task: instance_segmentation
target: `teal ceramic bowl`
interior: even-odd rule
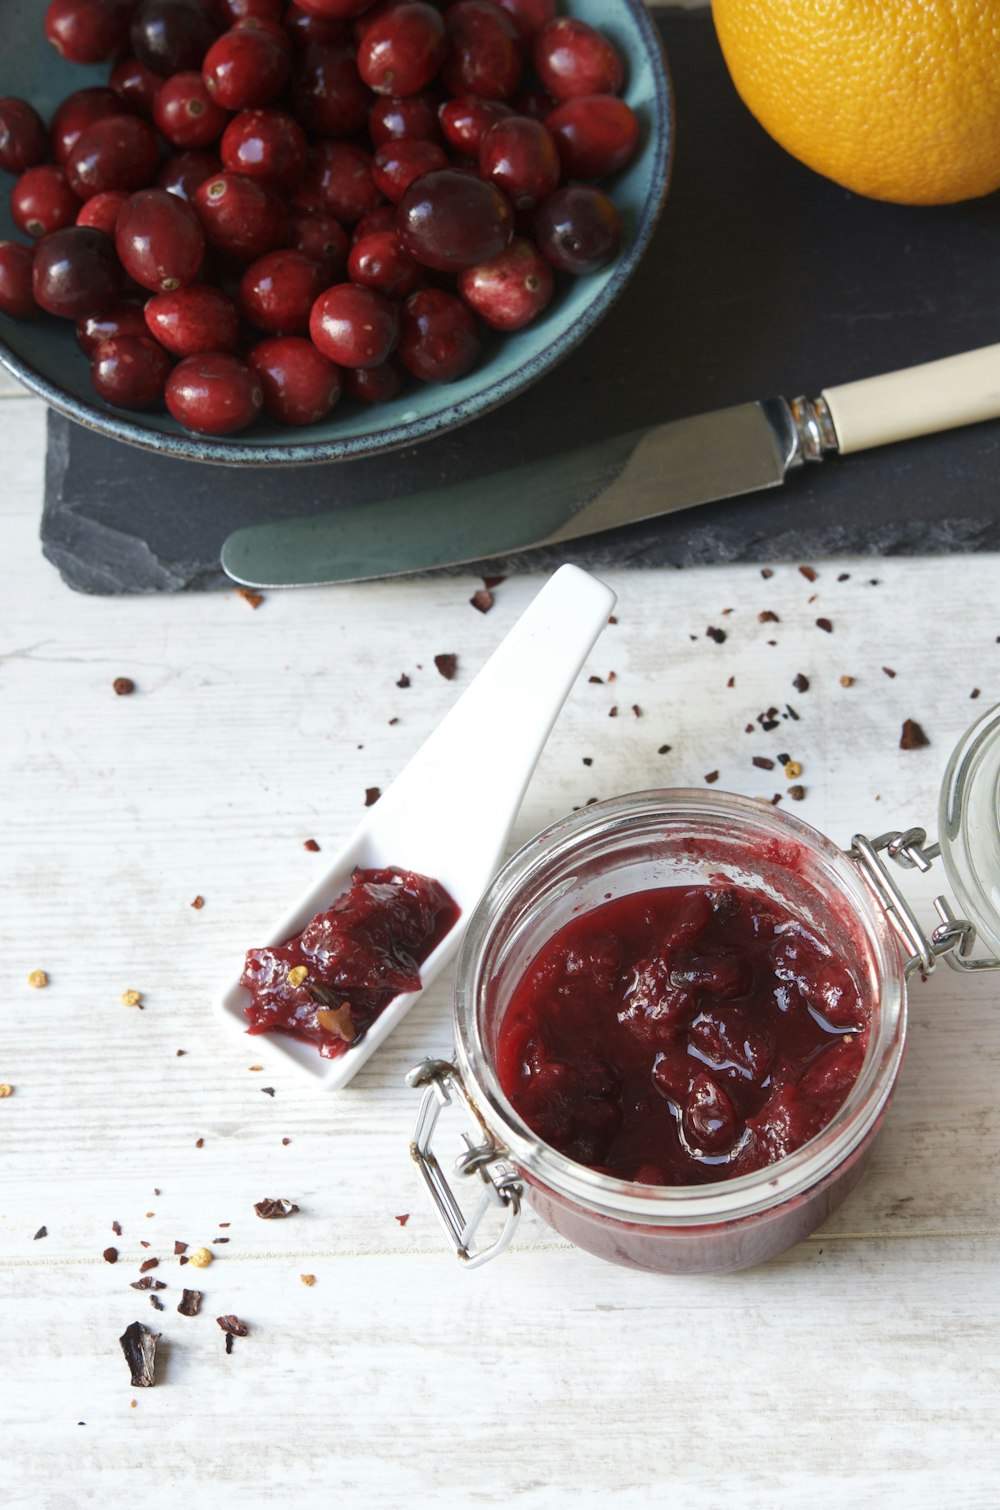
[[[0,314],[0,360],[24,384],[73,420],[124,442],[189,460],[228,465],[299,465],[373,454],[425,440],[466,422],[507,401],[554,366],[603,319],[630,278],[652,235],[667,190],[673,142],[672,92],[659,38],[642,0],[573,0],[564,8],[602,30],[626,58],[628,78],[624,96],[640,118],[640,148],[632,162],[605,185],[616,201],[623,223],[623,250],[612,266],[580,280],[559,276],[556,297],[542,316],[522,331],[505,337],[489,336],[477,368],[459,381],[443,385],[410,384],[391,402],[369,407],[342,401],[325,422],[298,430],[260,419],[248,430],[230,439],[196,436],[182,429],[165,411],[127,411],[102,403],[91,387],[87,360],[78,348],[72,323],[46,316],[20,323]],[[106,81],[108,68],[83,68],[65,64],[45,41],[40,0],[0,0],[0,94],[29,98],[47,121],[69,92]],[[0,239],[25,240],[10,218],[8,192],[0,205]],[[14,181],[0,172],[4,190]]]

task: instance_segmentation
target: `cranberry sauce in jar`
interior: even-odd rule
[[[497,1070],[504,1093],[531,1130],[565,1157],[625,1180],[667,1187],[706,1183],[750,1173],[795,1151],[829,1123],[861,1070],[868,1042],[871,1011],[857,979],[814,929],[761,892],[730,884],[660,888],[636,891],[577,915],[548,939],[514,987],[497,1038]]]

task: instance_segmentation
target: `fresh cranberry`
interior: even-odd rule
[[[112,89],[101,87],[93,87],[74,92],[62,101],[55,113],[50,129],[52,152],[57,162],[64,166],[81,135],[93,125],[112,116],[132,116],[131,110]]]
[[[535,232],[539,248],[550,263],[560,270],[577,275],[593,272],[604,266],[618,254],[621,242],[620,220],[614,202],[598,188],[586,184],[570,184],[556,191],[538,210],[535,220]]]
[[[84,203],[80,209],[75,223],[80,226],[90,226],[105,232],[113,237],[120,209],[130,196],[128,192],[123,190],[109,190],[95,195]]]
[[[624,82],[624,64],[612,43],[601,33],[584,21],[573,17],[558,17],[548,22],[535,37],[532,54],[534,68],[544,88],[557,100],[601,94],[618,94]]]
[[[144,0],[134,16],[130,33],[132,50],[139,60],[162,78],[178,72],[200,68],[206,52],[219,33],[219,26],[209,10],[194,0]]]
[[[439,11],[421,0],[401,0],[368,26],[358,50],[357,63],[361,79],[377,93],[389,96],[408,96],[420,92],[434,79],[444,62],[446,51],[445,24]]]
[[[460,96],[446,100],[439,108],[439,117],[441,128],[447,141],[456,151],[469,158],[478,158],[483,139],[492,126],[512,113],[510,107],[499,101],[482,99],[474,96]]]
[[[185,428],[200,433],[214,435],[229,435],[247,428],[258,415],[263,404],[263,393],[259,377],[245,363],[230,355],[221,353],[203,353],[185,358],[172,371],[167,381],[165,397],[169,413]]]
[[[294,250],[282,249],[270,252],[255,262],[244,272],[239,285],[238,303],[241,314],[248,323],[263,331],[289,335],[308,332],[311,309],[319,295],[328,285],[328,278],[321,264]]]
[[[208,243],[221,252],[250,262],[283,244],[287,231],[287,219],[284,203],[268,184],[241,175],[222,172],[201,184],[195,193],[194,206],[203,226]]]
[[[536,317],[551,301],[554,284],[552,270],[531,241],[516,237],[508,247],[495,258],[464,270],[459,277],[459,291],[462,297],[485,323],[497,330],[508,331],[520,329]]]
[[[229,353],[237,350],[240,330],[239,317],[235,302],[220,289],[205,283],[193,283],[176,291],[155,295],[145,304],[144,319],[148,332],[170,353],[181,358],[206,352]]]
[[[297,336],[280,336],[264,340],[250,350],[246,360],[258,376],[263,393],[264,410],[275,422],[297,426],[316,424],[327,416],[340,396],[341,380],[338,368],[319,351],[311,341]]]
[[[352,20],[372,7],[373,0],[298,0],[298,8],[314,16],[344,21]]]
[[[11,211],[13,220],[19,229],[36,238],[73,225],[81,202],[73,192],[63,169],[50,165],[44,164],[29,169],[17,180],[11,194]]]
[[[142,305],[138,300],[129,298],[118,301],[99,314],[87,316],[77,321],[77,341],[85,355],[90,359],[104,341],[117,336],[145,336],[149,334]]]
[[[157,177],[156,185],[188,202],[193,202],[195,193],[201,184],[221,171],[221,161],[214,153],[202,150],[180,152],[166,160]]]
[[[355,244],[366,236],[383,231],[394,231],[397,227],[396,206],[390,203],[384,203],[377,206],[360,219],[352,229],[351,236],[351,245]]]
[[[332,216],[321,213],[308,214],[296,213],[289,217],[288,245],[323,266],[328,283],[334,281],[344,270],[351,242],[347,232]]]
[[[402,244],[418,262],[440,271],[453,271],[485,261],[499,254],[511,241],[513,229],[513,215],[509,202],[494,186],[462,170],[443,169],[424,175],[409,186],[398,207],[398,222]]]
[[[566,177],[589,180],[602,178],[623,166],[632,158],[638,143],[638,120],[628,104],[612,95],[604,94],[574,98],[558,106],[545,120],[555,140]]]
[[[322,353],[338,365],[350,368],[377,366],[385,362],[395,348],[399,331],[399,323],[395,307],[371,289],[344,282],[325,291],[315,302],[310,319],[310,334],[313,342]]]
[[[350,45],[334,43],[310,43],[300,54],[292,75],[290,95],[293,113],[307,131],[316,136],[338,138],[352,136],[363,130],[373,95],[361,78],[357,68],[354,50]]]
[[[223,22],[230,26],[244,19],[262,19],[281,25],[285,10],[284,0],[218,0],[218,11]]]
[[[115,242],[121,263],[128,275],[143,287],[156,293],[172,291],[193,282],[201,267],[205,251],[205,236],[198,218],[191,206],[176,195],[159,188],[144,190],[132,196],[120,211],[116,227]]]
[[[0,168],[10,173],[19,174],[43,162],[48,153],[49,139],[41,118],[29,103],[16,97],[8,96],[0,98]]]
[[[102,231],[73,226],[58,230],[42,239],[35,250],[33,268],[33,292],[36,303],[48,313],[75,320],[97,313],[113,304],[121,293],[122,277],[112,239]]]
[[[554,140],[545,126],[536,121],[516,116],[495,123],[487,133],[480,148],[479,165],[481,174],[504,192],[516,209],[529,209],[555,191],[560,179],[560,159]]]
[[[368,116],[368,134],[375,149],[391,140],[408,139],[420,139],[436,142],[440,141],[436,101],[427,93],[416,93],[403,98],[391,96],[378,96],[372,104]]]
[[[392,202],[397,203],[413,181],[428,172],[446,167],[448,159],[443,149],[434,142],[418,139],[387,142],[377,149],[372,164],[372,178],[377,188]]]
[[[270,104],[281,91],[288,77],[291,65],[291,44],[282,32],[279,37],[261,23],[257,25],[234,26],[213,43],[203,60],[202,75],[206,89],[219,106],[230,111],[240,111]]]
[[[375,367],[346,370],[344,374],[344,388],[347,395],[358,401],[372,404],[388,402],[398,394],[405,380],[405,374],[395,358],[390,358],[387,362]]]
[[[221,145],[222,162],[226,170],[269,181],[286,190],[301,178],[306,166],[308,146],[304,131],[293,117],[278,109],[256,109],[242,112],[230,121],[223,134]]]
[[[78,64],[96,64],[112,58],[126,46],[133,0],[50,0],[45,19],[45,33],[50,43],[67,61]]]
[[[154,101],[163,79],[138,58],[130,56],[122,59],[116,64],[109,78],[109,85],[127,107],[136,113],[148,119],[152,119]]]
[[[32,274],[34,249],[28,245],[7,241],[0,241],[0,313],[25,321],[39,312],[32,289]]]
[[[448,382],[465,375],[477,362],[481,349],[481,341],[476,320],[466,305],[459,299],[441,289],[425,288],[414,293],[404,302],[401,315],[398,354],[401,361],[413,375],[425,382]]]
[[[362,149],[348,142],[322,141],[311,149],[305,177],[291,195],[291,203],[297,209],[307,212],[316,210],[331,214],[344,225],[351,225],[379,204],[382,197],[372,178],[372,158]]]
[[[460,0],[447,11],[445,20],[448,49],[441,77],[445,87],[451,95],[477,95],[485,98],[504,100],[514,93],[520,81],[523,65],[523,58],[516,28],[508,15],[489,0]]]
[[[424,270],[402,249],[395,231],[374,232],[356,241],[348,258],[348,274],[351,281],[373,289],[390,299],[403,299],[419,287],[424,277]]]
[[[556,16],[556,0],[494,0],[509,15],[514,24],[522,43],[529,43],[538,31]]]
[[[172,364],[169,355],[149,335],[123,335],[108,338],[98,346],[91,360],[91,381],[100,398],[110,404],[129,409],[149,408],[163,399],[165,386]]]
[[[292,4],[288,6],[284,22],[285,28],[295,47],[302,48],[313,42],[328,42],[341,43],[349,40],[350,30],[348,21],[329,18],[303,10],[298,4]]]
[[[153,180],[160,163],[159,146],[151,126],[140,118],[127,115],[108,116],[92,125],[81,134],[67,159],[66,172],[71,187],[80,199],[87,199],[98,193],[113,190],[135,191]]]
[[[156,97],[153,118],[156,126],[173,146],[183,149],[196,149],[208,147],[220,137],[231,117],[209,94],[199,73],[190,71],[176,74],[164,81]]]

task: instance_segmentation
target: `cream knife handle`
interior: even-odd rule
[[[822,394],[836,431],[839,452],[844,454],[1000,417],[1000,343],[910,368],[825,389]]]

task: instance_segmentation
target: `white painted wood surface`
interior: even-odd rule
[[[208,1002],[248,946],[323,861],[302,847],[313,836],[328,852],[354,825],[368,786],[389,783],[540,585],[528,576],[504,582],[487,617],[470,608],[471,578],[270,595],[256,613],[234,594],[109,600],[71,594],[38,551],[45,411],[34,398],[0,402],[4,583],[0,628],[4,906],[0,958],[0,1078],[16,1089],[0,1106],[0,1424],[3,1504],[28,1510],[98,1507],[430,1506],[621,1507],[995,1507],[998,1497],[999,1032],[998,983],[940,972],[913,991],[910,1047],[898,1095],[862,1186],[832,1223],[785,1258],[755,1272],[714,1280],[658,1278],[616,1269],[570,1248],[529,1215],[506,1259],[468,1275],[447,1254],[406,1155],[416,1099],[401,1077],[424,1052],[449,1049],[449,982],[439,984],[345,1094],[320,1097],[237,1038],[211,1018]],[[814,585],[787,564],[765,581],[756,567],[610,574],[621,603],[588,668],[614,684],[578,683],[528,792],[516,838],[590,797],[721,774],[718,787],[767,796],[789,783],[750,762],[786,750],[802,763],[807,796],[794,810],[837,838],[935,819],[937,785],[953,740],[1000,693],[996,557],[819,563]],[[116,1339],[137,1318],[163,1332],[157,1388],[132,1390]],[[165,1312],[128,1287],[144,1257],[159,1256]],[[790,701],[802,717],[769,735],[743,732],[761,710]],[[265,1225],[251,1208],[265,1194],[298,1201],[298,1217]],[[177,1268],[174,1239],[215,1249],[211,1269]],[[227,1358],[215,1316],[235,1311],[252,1329]],[[206,1291],[203,1315],[186,1320],[175,1310],[183,1282]],[[898,750],[903,718],[925,725],[929,749]],[[434,654],[459,654],[454,684],[435,673]],[[126,988],[143,991],[144,1011],[120,1005]],[[133,697],[113,695],[117,675],[136,680]],[[50,973],[46,991],[25,984],[36,967]],[[914,887],[928,919],[932,883]]]

